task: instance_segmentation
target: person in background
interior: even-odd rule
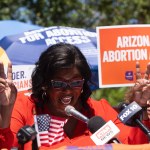
[[[32,74],[32,94],[28,96],[18,93],[12,81],[12,66],[9,62],[8,66],[7,77],[4,72],[4,67],[2,61],[0,64],[0,113],[1,117],[0,128],[0,148],[7,148],[9,149],[14,146],[27,150],[32,149],[32,140],[22,146],[18,142],[16,135],[19,129],[26,125],[32,126],[34,123],[34,115],[47,114],[51,119],[49,131],[47,138],[41,142],[41,148],[46,147],[50,149],[55,149],[64,146],[91,146],[96,144],[90,139],[91,134],[85,123],[70,116],[66,115],[64,110],[67,105],[71,105],[77,110],[89,118],[96,116],[101,116],[106,122],[112,120],[120,130],[120,132],[117,136],[118,140],[125,144],[141,144],[148,143],[148,138],[138,127],[129,127],[125,125],[117,118],[118,114],[109,104],[107,100],[103,99],[98,101],[94,100],[90,97],[91,93],[89,83],[92,83],[91,78],[91,71],[86,59],[79,49],[74,45],[62,43],[58,43],[47,48],[47,50],[42,53],[35,65],[35,68]],[[137,101],[142,106],[147,106],[146,101],[150,99],[149,89],[142,90],[149,82],[148,78],[146,78],[136,82],[144,82],[141,89],[138,89],[138,91],[146,93],[139,98],[145,100],[140,102],[137,97],[137,89],[134,89],[133,100]],[[147,113],[144,113],[144,118],[149,122]],[[150,64],[147,69],[148,75],[150,71]]]
[[[134,101],[138,103],[142,108],[142,114],[140,114],[141,120],[148,129],[150,129],[150,82],[149,78],[150,70],[150,63],[147,64],[147,68],[144,74],[143,75],[140,71],[140,66],[139,62],[136,62],[136,82],[133,87],[129,88],[129,89],[125,95],[125,102],[128,103],[128,104],[133,102]],[[150,138],[150,135],[147,136]]]

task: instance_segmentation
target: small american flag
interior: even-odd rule
[[[38,131],[40,132],[44,131],[48,131],[50,126],[50,117],[47,113],[46,115],[39,115],[35,116],[37,117]]]
[[[41,115],[34,115],[35,128],[37,132],[37,143],[39,148],[44,143],[47,145],[46,143],[48,143],[48,136],[50,125],[50,121],[51,119],[49,115],[48,114],[45,114]]]
[[[64,132],[63,127],[66,121],[66,119],[62,118],[60,118],[52,116],[51,117],[47,114],[42,114],[44,115],[35,115],[34,118],[35,124],[35,128],[37,132],[37,141],[38,147],[43,146],[49,146],[57,143],[63,140],[64,138]]]

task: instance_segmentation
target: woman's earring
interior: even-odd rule
[[[43,92],[42,95],[42,99],[44,100],[47,96],[46,92]]]

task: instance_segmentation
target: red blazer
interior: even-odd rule
[[[18,146],[17,137],[16,139],[16,134],[20,128],[26,125],[34,125],[33,118],[35,106],[31,97],[30,97],[22,95],[22,93],[18,93],[17,99],[15,103],[12,115],[11,120],[10,128],[2,129],[0,129],[0,148],[10,148],[13,146]],[[129,127],[121,123],[117,117],[117,113],[109,104],[105,99],[102,99],[98,101],[89,98],[87,102],[88,102],[89,106],[94,110],[94,115],[98,115],[102,117],[106,122],[110,120],[112,120],[119,128],[121,132],[119,133],[117,137],[122,143],[127,144],[141,144],[148,143],[148,139],[146,135],[138,128],[133,127]],[[48,148],[50,149],[54,149],[65,146],[90,146],[95,145],[91,139],[90,138],[91,133],[87,130],[87,128],[86,124],[80,121],[78,121],[78,123],[74,132],[74,137],[70,139],[69,137],[65,136],[65,139],[61,142],[50,147]],[[31,142],[28,142],[24,147],[25,150],[31,150],[32,148],[31,146]],[[150,123],[146,124],[150,127]],[[41,147],[41,149],[44,148],[45,147]]]

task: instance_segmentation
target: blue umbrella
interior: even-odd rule
[[[1,20],[0,23],[0,39],[1,39],[6,36],[11,35],[13,35],[21,33],[25,31],[30,30],[39,29],[43,27],[36,25],[34,25],[30,24],[21,22],[14,20]]]
[[[75,28],[59,26],[53,26],[51,27],[43,28],[35,30],[29,31],[24,32],[20,34],[9,36],[4,37],[0,42],[0,45],[6,52],[13,65],[20,65],[35,64],[35,63],[38,59],[40,55],[47,47],[51,45],[59,42],[63,42],[72,44],[76,45],[80,49],[87,59],[91,68],[93,75],[93,79],[97,84],[98,86],[98,54],[97,45],[96,32],[94,31],[90,31],[85,29],[79,28]],[[91,86],[92,89],[95,89],[95,86]]]

